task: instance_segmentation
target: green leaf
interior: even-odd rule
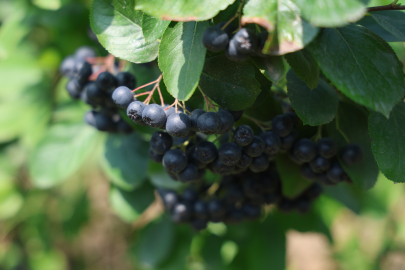
[[[66,180],[79,170],[83,165],[97,144],[97,133],[95,129],[81,124],[59,124],[52,127],[44,137],[30,157],[29,164],[29,171],[34,185],[40,188],[48,188],[56,185]]]
[[[223,55],[219,55],[206,60],[203,71],[201,76],[200,85],[205,94],[223,108],[231,110],[241,110],[250,107],[255,101],[260,92],[260,85],[255,78],[255,68],[246,62],[240,63],[236,63],[228,59]]]
[[[365,16],[359,21],[355,23],[358,24],[368,29],[376,34],[388,42],[396,42],[400,41],[400,40],[386,30],[378,23],[375,20],[372,16]]]
[[[312,41],[318,33],[319,29],[314,27],[306,21],[301,19],[300,15],[300,11],[296,4],[291,0],[251,0],[244,6],[242,21],[243,24],[250,23],[255,23],[260,25],[267,29],[270,34],[264,49],[265,53],[275,55],[281,55],[300,50]]]
[[[210,25],[207,21],[205,22],[179,22],[172,28],[169,27],[164,34],[159,49],[159,66],[163,73],[163,78],[168,91],[172,96],[180,100],[185,101],[191,97],[197,87],[204,64],[206,50],[201,41],[204,30]]]
[[[290,70],[287,75],[287,86],[289,98],[295,111],[305,125],[317,126],[320,125],[325,124],[333,120],[338,108],[339,99],[337,94],[333,88],[324,81],[320,80],[318,85],[313,91],[301,80],[294,74],[293,70]]]
[[[364,154],[364,160],[359,164],[352,166],[346,166],[341,162],[344,169],[356,185],[365,190],[372,188],[374,186],[377,179],[379,170],[371,149],[371,139],[368,130],[367,121],[369,114],[366,110],[354,104],[350,104],[342,102],[339,105],[338,113],[335,120],[327,125],[326,126],[327,133],[329,137],[336,141],[340,149],[348,144],[340,132],[336,128],[336,120],[338,120],[340,130],[347,136],[351,143],[356,143],[360,145]]]
[[[112,182],[117,186],[125,190],[133,190],[142,184],[145,180],[148,167],[148,144],[141,140],[136,133],[129,135],[121,135],[109,134],[106,143],[105,157],[103,160],[103,169]]]
[[[312,24],[316,26],[323,27],[334,27],[343,26],[351,22],[354,22],[358,20],[363,17],[366,12],[366,5],[357,0],[295,0],[297,6],[301,9],[302,15],[307,20]]]
[[[146,14],[143,14],[142,23],[142,31],[146,42],[152,42],[156,40],[161,38],[166,29],[170,23],[170,21],[166,21],[158,19],[157,19]]]
[[[116,214],[123,220],[129,223],[134,222],[142,213],[146,209],[151,205],[154,200],[154,189],[148,182],[144,182],[140,187],[132,191],[126,191],[114,186],[111,187],[109,196],[110,204]]]
[[[369,130],[372,141],[372,150],[375,158],[382,173],[389,179],[395,182],[405,182],[404,174],[405,175],[405,102],[401,102],[395,106],[390,115],[389,119],[385,118],[381,113],[372,112],[369,119]]]
[[[276,157],[276,163],[279,175],[282,181],[282,185],[283,193],[286,197],[293,198],[297,197],[299,195],[307,188],[313,183],[303,178],[300,173],[300,166],[291,161],[288,156],[284,154],[282,156],[281,154]]]
[[[375,20],[378,23],[386,30],[394,36],[400,41],[405,41],[405,13],[400,11],[381,11],[379,12],[370,12],[370,14]]]
[[[113,55],[120,58],[131,62],[138,63],[150,62],[156,58],[158,53],[159,42],[155,40],[146,42],[141,28],[143,13],[139,11],[134,11],[134,1],[128,1],[124,4],[117,0],[94,0],[91,11],[91,25],[92,29],[97,36],[100,43]]]
[[[151,16],[165,20],[178,21],[200,21],[207,20],[213,17],[219,13],[220,11],[225,9],[236,0],[220,0],[222,1],[214,0],[136,0],[136,4],[135,8],[149,14]]]
[[[324,74],[341,92],[354,101],[371,109],[382,113],[388,117],[389,113],[394,105],[400,101],[405,91],[402,66],[395,53],[389,45],[384,40],[365,28],[357,25],[352,25],[341,28],[324,29],[315,41],[311,43],[309,47],[314,57],[318,62]]]
[[[319,67],[317,63],[308,49],[305,48],[301,50],[293,53],[287,54],[284,57],[293,70],[296,75],[307,84],[309,88],[313,89],[317,87],[319,79]]]
[[[266,57],[250,57],[253,62],[261,71],[267,78],[273,82],[277,82],[284,76],[286,69],[283,62],[283,58],[279,56],[270,56]]]
[[[139,262],[146,267],[155,269],[155,267],[160,265],[166,259],[167,259],[173,250],[173,246],[175,238],[175,233],[174,226],[171,220],[163,218],[156,223],[152,223],[142,234],[139,240],[138,245],[136,249],[136,256]]]

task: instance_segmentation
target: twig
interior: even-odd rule
[[[223,30],[235,19],[239,17],[239,30],[241,27],[241,13],[243,5],[245,1],[246,0],[240,0],[240,4],[235,15],[221,28]]]
[[[216,110],[215,105],[212,103],[202,90],[200,86],[198,84],[198,87],[206,102],[207,110],[208,113],[210,106],[215,112]]]
[[[394,2],[388,5],[372,7],[367,8],[367,12],[379,11],[394,10],[405,10],[405,5],[403,5],[397,4],[398,0],[395,0]]]

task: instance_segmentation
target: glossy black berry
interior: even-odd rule
[[[173,208],[175,204],[179,202],[179,197],[175,191],[169,190],[159,189],[161,190],[158,190],[160,196],[164,204],[166,210],[171,211]]]
[[[293,125],[293,120],[289,117],[285,115],[279,115],[275,117],[274,117],[272,121],[272,131],[276,134],[281,137],[284,137],[290,134],[293,129],[294,123]]]
[[[201,109],[196,109],[191,112],[191,115],[189,115],[191,126],[191,130],[197,132],[199,131],[197,124],[197,121],[200,116],[205,113],[205,111]]]
[[[77,78],[79,82],[83,84],[83,83],[87,82],[89,78],[92,74],[93,73],[92,68],[92,67],[87,61],[83,62],[77,70]]]
[[[312,140],[306,138],[302,138],[304,139],[300,139],[297,143],[296,142],[293,149],[293,153],[300,161],[305,162],[309,162],[316,157],[317,154],[316,145]]]
[[[199,131],[205,134],[216,134],[221,128],[222,124],[220,116],[217,113],[213,112],[206,112],[198,117],[197,122],[197,126]]]
[[[339,183],[345,181],[348,177],[348,176],[338,161],[334,161],[331,166],[329,170],[327,172],[328,179],[333,183]]]
[[[252,142],[248,145],[243,147],[243,151],[248,155],[252,157],[256,157],[260,156],[263,152],[265,148],[265,144],[263,140],[258,136],[254,136]]]
[[[235,111],[226,110],[222,108],[219,108],[219,111],[223,111],[223,110],[228,112],[233,116],[234,122],[238,121],[242,116],[244,112],[243,110]]]
[[[234,41],[236,49],[241,53],[245,54],[249,54],[254,52],[257,47],[257,37],[255,33],[249,29],[245,28],[242,28],[236,33],[232,39]]]
[[[216,52],[223,50],[228,45],[229,39],[228,34],[220,28],[215,26],[211,26],[205,30],[203,34],[202,41],[203,45],[209,50]]]
[[[242,188],[237,184],[232,184],[228,186],[226,192],[226,200],[231,203],[235,203],[242,202],[244,199],[244,192]]]
[[[163,161],[163,165],[167,171],[168,171],[172,173],[178,173],[186,168],[187,164],[187,156],[180,150],[177,149],[173,149],[168,151],[164,154]]]
[[[163,132],[155,132],[152,136],[150,142],[150,147],[157,153],[162,155],[166,152],[171,148],[173,144],[173,140],[171,136],[167,133]]]
[[[311,181],[315,181],[317,179],[318,175],[318,174],[314,172],[311,168],[308,163],[304,164],[300,167],[300,173],[303,178],[308,180]]]
[[[251,198],[255,198],[256,197],[261,196],[263,190],[261,184],[260,180],[257,178],[251,177],[246,179],[245,179],[243,183],[243,190],[247,197]]]
[[[193,203],[198,199],[198,195],[197,191],[193,188],[187,188],[182,192],[181,196],[182,200],[188,203]]]
[[[224,202],[218,199],[213,199],[208,202],[208,210],[210,215],[216,217],[220,217],[225,215],[227,210],[226,206]]]
[[[135,102],[130,103],[127,108],[127,115],[133,122],[138,123],[141,121],[142,121],[142,113],[146,106],[143,102],[137,101],[133,101]]]
[[[268,157],[264,154],[260,155],[260,156],[253,158],[253,160],[250,166],[250,170],[257,173],[257,172],[261,172],[266,170],[269,166],[269,162],[270,164]]]
[[[260,218],[261,214],[261,210],[260,206],[256,206],[248,203],[246,203],[242,205],[242,211],[243,213],[245,218],[250,220],[254,220]]]
[[[113,90],[117,86],[116,83],[116,78],[110,73],[106,71],[101,73],[100,73],[97,78],[96,81],[97,84],[100,89],[106,92]]]
[[[117,132],[127,134],[132,133],[134,131],[131,125],[127,123],[124,119],[120,118],[116,123],[116,126]]]
[[[263,192],[274,192],[279,188],[281,181],[278,174],[276,172],[274,173],[269,173],[271,174],[265,173],[263,173],[259,178],[261,188]]]
[[[234,206],[229,209],[227,214],[226,221],[227,223],[236,224],[240,223],[243,219],[244,217],[242,209],[238,209]]]
[[[208,204],[204,201],[202,200],[198,200],[194,202],[193,209],[194,214],[197,218],[204,219],[208,218],[209,214],[208,208]]]
[[[249,57],[249,55],[248,54],[244,54],[239,52],[236,47],[236,41],[233,39],[231,39],[226,49],[225,50],[225,56],[229,59],[236,62],[242,62],[246,61]]]
[[[164,128],[166,123],[167,118],[165,113],[162,107],[156,104],[150,104],[145,107],[142,112],[142,119],[144,123],[151,127],[156,128]]]
[[[284,137],[280,138],[281,144],[281,151],[287,151],[292,148],[297,140],[298,140],[299,136],[296,130],[292,130],[291,133]]]
[[[241,168],[247,168],[251,165],[253,158],[245,153],[243,152],[242,151],[242,155],[240,159],[236,165]]]
[[[330,159],[327,159],[321,156],[318,156],[311,160],[309,164],[313,172],[314,171],[316,173],[320,173],[325,172],[330,169],[331,163]]]
[[[179,202],[174,205],[172,210],[171,217],[174,222],[179,223],[187,222],[192,216],[192,210],[190,205],[188,204]]]
[[[218,151],[216,147],[212,142],[207,141],[203,141],[199,143],[198,143],[195,148],[195,155],[196,159],[204,163],[210,163],[214,161],[218,155]]]
[[[264,133],[260,135],[260,136],[264,142],[265,146],[264,151],[267,155],[273,155],[277,154],[280,150],[281,146],[281,141],[279,136],[273,132],[269,131],[268,131]]]
[[[186,168],[177,174],[178,178],[182,183],[186,183],[199,180],[202,175],[201,171],[199,170],[197,166],[191,163],[190,163],[185,167]]]
[[[96,123],[95,122],[95,116],[98,112],[91,110],[92,111],[87,111],[85,114],[84,119],[87,124],[91,126],[95,127]]]
[[[115,126],[113,121],[112,120],[109,116],[99,113],[95,115],[95,126],[98,130],[103,131],[113,131]]]
[[[117,83],[118,81],[118,86],[125,86],[129,88],[130,89],[134,89],[136,85],[136,81],[135,76],[128,72],[121,72],[116,75]]]
[[[77,49],[76,50],[74,54],[75,58],[79,60],[86,60],[86,58],[97,57],[97,53],[92,47],[88,46],[82,46]]]
[[[72,99],[80,99],[82,90],[82,87],[78,80],[75,78],[71,78],[66,85],[66,89],[68,93]]]
[[[67,56],[62,62],[60,66],[59,71],[63,76],[69,77],[73,77],[75,73],[75,69],[76,61],[77,61],[74,56]]]
[[[213,173],[221,175],[228,175],[232,173],[234,169],[234,166],[229,166],[222,163],[219,158],[218,158],[211,163],[210,162],[209,168],[211,169]]]
[[[112,98],[115,103],[118,107],[126,109],[134,100],[134,96],[130,89],[128,87],[124,86],[121,86],[117,88],[113,91]]]
[[[198,232],[207,228],[208,221],[205,219],[192,219],[190,222],[190,227],[191,225],[192,229]]]
[[[236,165],[240,159],[242,155],[242,151],[237,144],[229,142],[224,144],[219,148],[218,152],[218,156],[221,162],[226,165],[231,166]]]
[[[363,150],[362,149],[358,144],[353,143],[344,147],[341,152],[340,156],[344,164],[348,166],[352,166],[362,162],[364,158]]]
[[[295,126],[299,125],[301,121],[297,114],[295,112],[289,111],[285,113],[284,114],[284,115],[290,117],[293,122],[294,126]]]
[[[331,158],[335,156],[338,150],[337,143],[336,145],[335,141],[329,138],[323,138],[319,140],[317,144],[317,150],[319,155],[325,158]]]
[[[191,125],[190,119],[189,118],[186,114],[182,113],[174,113],[167,118],[166,126],[166,130],[171,136],[178,137],[185,137],[189,134]]]
[[[232,115],[232,114],[225,110],[219,110],[217,114],[221,119],[221,127],[217,132],[217,134],[223,134],[229,131],[233,128],[234,122],[234,118]]]
[[[163,155],[161,154],[156,153],[151,147],[149,150],[149,158],[154,162],[158,163],[162,163],[163,157]]]
[[[247,125],[242,125],[238,127],[237,127],[234,133],[234,142],[241,146],[245,146],[249,145],[252,142],[254,137],[254,133],[251,127]]]

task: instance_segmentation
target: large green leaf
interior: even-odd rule
[[[151,16],[165,20],[178,21],[198,21],[207,20],[213,17],[219,13],[219,11],[224,10],[228,6],[236,0],[136,0],[135,8],[149,14]]]
[[[287,85],[289,98],[294,109],[297,114],[303,122],[303,124],[307,124],[312,126],[316,126],[328,123],[328,122],[332,121],[337,111],[339,101],[338,96],[334,89],[324,81],[320,80],[318,85],[313,91],[300,79],[294,74],[293,70],[290,70],[287,75]]]
[[[372,141],[372,148],[374,156],[382,173],[389,179],[395,182],[405,182],[405,103],[401,102],[395,106],[390,115],[389,119],[385,118],[381,113],[372,112],[369,119],[369,130]]]
[[[388,42],[396,42],[401,41],[385,29],[378,23],[376,21],[372,16],[365,16],[359,21],[355,23],[363,26],[376,34]]]
[[[227,59],[224,55],[219,55],[206,60],[201,77],[200,85],[206,95],[222,107],[231,110],[241,110],[250,107],[255,101],[260,92],[260,85],[255,78],[255,70],[253,66],[247,62],[237,63]]]
[[[174,97],[180,100],[185,101],[191,97],[197,87],[204,64],[206,50],[201,41],[204,30],[210,25],[207,21],[205,22],[179,22],[172,28],[168,28],[164,34],[159,49],[159,66],[162,71],[165,84],[169,93]]]
[[[315,41],[310,44],[310,48],[315,58],[318,62],[323,72],[333,83],[344,94],[356,102],[371,109],[382,113],[388,117],[389,113],[394,105],[400,101],[405,91],[402,66],[395,53],[389,45],[384,40],[365,28],[357,25],[352,25],[341,28],[325,28]]]
[[[279,175],[282,181],[283,194],[287,197],[294,198],[301,194],[301,193],[313,183],[303,178],[300,173],[300,166],[291,161],[287,155],[278,155],[276,159],[276,163]]]
[[[352,166],[347,166],[342,163],[344,169],[356,185],[365,190],[373,187],[377,179],[379,170],[371,149],[371,139],[368,130],[367,122],[369,114],[366,110],[354,104],[340,102],[337,117],[334,121],[325,126],[326,128],[328,136],[336,141],[340,149],[348,144],[340,132],[336,128],[336,120],[338,120],[338,125],[341,131],[347,136],[351,143],[356,143],[360,145],[364,154],[364,160],[359,164]]]
[[[67,179],[81,168],[97,144],[97,133],[95,129],[81,124],[59,124],[53,126],[44,137],[30,157],[29,164],[29,171],[33,182],[37,187],[44,188],[48,188],[56,185]]]
[[[127,135],[121,135],[109,134],[106,144],[105,156],[102,167],[107,175],[114,184],[124,190],[132,190],[141,185],[145,179],[148,166],[148,144],[141,140],[137,134]]]
[[[109,52],[115,56],[125,60],[137,63],[149,62],[155,59],[158,53],[159,42],[155,40],[146,42],[142,30],[142,21],[143,13],[139,11],[134,11],[134,1],[126,1],[123,3],[117,0],[94,0],[91,12],[91,26],[99,41]]]
[[[319,67],[317,63],[308,49],[304,48],[302,50],[285,55],[284,57],[293,70],[296,75],[307,84],[309,88],[313,89],[317,87],[319,79]]]
[[[372,12],[370,13],[377,23],[379,23],[383,28],[394,36],[400,41],[405,41],[405,13],[400,11],[381,11],[379,12]]]
[[[318,28],[314,27],[306,21],[301,19],[300,15],[300,11],[296,4],[291,0],[251,0],[244,6],[242,21],[243,24],[250,23],[255,23],[260,25],[267,29],[270,34],[264,50],[266,53],[274,55],[281,55],[300,50],[314,39],[318,32]]]
[[[325,27],[334,27],[346,25],[350,22],[354,22],[358,20],[363,17],[366,12],[366,7],[361,1],[355,0],[295,0],[297,6],[301,9],[302,15],[307,20],[312,24],[316,26]]]
[[[129,223],[134,222],[142,213],[154,200],[154,189],[148,182],[144,182],[144,184],[138,188],[132,191],[126,191],[114,186],[111,187],[109,196],[110,204],[113,209],[118,216],[125,221]]]
[[[154,18],[144,13],[142,19],[142,31],[146,42],[152,42],[156,40],[161,38],[166,29],[170,23],[170,21],[166,21]]]
[[[253,62],[261,71],[267,78],[273,82],[278,82],[284,76],[286,69],[285,64],[284,66],[283,58],[280,56],[270,56],[266,57],[251,57],[251,58]]]

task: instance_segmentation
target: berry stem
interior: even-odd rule
[[[245,115],[242,116],[252,121],[253,122],[263,131],[271,129],[270,127],[265,127],[266,124],[252,117]]]
[[[241,27],[241,13],[243,5],[245,0],[240,0],[240,4],[236,13],[221,29],[222,30],[223,30],[233,21],[237,18],[239,17],[239,30]]]
[[[317,131],[316,135],[313,137],[313,139],[315,142],[319,141],[322,137],[322,125],[319,125]]]
[[[134,96],[137,97],[150,94],[151,91],[146,91],[148,92],[144,92],[136,95]]]
[[[175,106],[176,102],[175,100],[175,102],[163,110],[165,111],[174,106]]]
[[[207,113],[209,111],[210,107],[215,111],[217,111],[214,104],[212,103],[202,90],[200,86],[198,84],[198,87],[206,102],[207,109]]]
[[[378,6],[372,7],[367,8],[367,12],[379,11],[390,10],[405,10],[405,5],[403,5],[397,4],[398,0],[395,0],[390,4],[382,6]]]
[[[335,119],[336,125],[336,130],[339,131],[339,132],[344,138],[349,145],[350,143],[350,141],[348,137],[341,129],[339,125],[339,115],[337,112],[336,117],[336,121]]]
[[[162,78],[162,73],[157,79],[151,82],[138,87],[135,89],[131,91],[134,92],[135,92],[147,86],[158,83]]]

